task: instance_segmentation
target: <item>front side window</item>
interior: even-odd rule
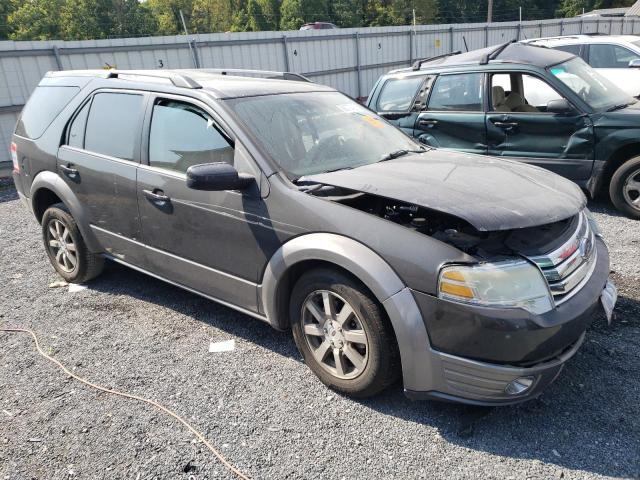
[[[164,99],[160,99],[154,104],[151,125],[149,143],[149,162],[151,166],[184,173],[193,165],[217,162],[233,163],[234,150],[230,143],[219,131],[210,115],[200,108],[184,102]]]
[[[425,76],[414,76],[403,78],[391,78],[386,81],[383,86],[377,102],[377,111],[381,112],[392,111],[408,111],[410,107],[418,89],[424,80]]]
[[[560,80],[578,95],[586,103],[592,108],[598,110],[615,108],[633,103],[634,99],[606,78],[601,75],[579,58],[575,58],[549,68],[550,73]]]
[[[40,137],[55,118],[80,90],[78,87],[66,86],[38,86],[32,94],[23,110],[17,123],[15,133],[18,135],[28,138],[35,139]]]
[[[134,160],[136,143],[138,143],[143,101],[143,96],[135,94],[115,93],[97,93],[93,98],[87,121],[84,148],[89,151],[126,160]]]
[[[606,44],[591,44],[589,47],[588,63],[594,68],[629,68],[629,61],[640,59],[640,55],[639,55],[624,47],[616,45]]]
[[[371,111],[342,94],[335,92],[311,92],[249,97],[225,100],[259,145],[280,168],[292,178],[334,170],[354,168],[379,161],[389,153],[404,150],[423,150],[419,144]]]
[[[445,111],[482,111],[482,73],[465,73],[467,74],[443,75],[438,77],[432,90],[428,105],[428,110]]]

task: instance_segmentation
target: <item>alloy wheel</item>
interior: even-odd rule
[[[53,257],[61,270],[68,273],[72,272],[76,267],[78,262],[76,246],[69,230],[63,222],[57,219],[52,219],[49,223],[47,230],[47,244]]]
[[[342,297],[334,292],[326,290],[318,290],[311,293],[304,301],[302,307],[302,321],[305,338],[316,361],[326,370],[334,376],[341,379],[352,379],[360,375],[366,367],[368,360],[369,344],[367,335],[362,322],[352,306]]]
[[[640,210],[640,168],[628,175],[624,183],[623,188],[623,195],[626,202],[631,206],[636,209]]]

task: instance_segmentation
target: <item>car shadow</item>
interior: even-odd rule
[[[376,397],[362,400],[347,399],[383,415],[395,417],[400,421],[428,426],[437,429],[439,435],[450,444],[507,458],[534,460],[555,465],[560,469],[581,470],[603,475],[638,476],[640,468],[629,467],[629,462],[638,466],[638,458],[618,462],[613,458],[605,458],[593,441],[608,441],[623,442],[625,437],[640,438],[635,421],[630,418],[618,419],[609,402],[612,392],[608,390],[607,363],[602,361],[602,354],[595,345],[587,341],[556,382],[541,397],[515,406],[495,407],[480,407],[429,401],[414,402],[405,397],[399,383]],[[268,325],[226,307],[109,261],[108,266],[103,275],[90,284],[91,289],[108,294],[125,294],[175,311],[281,355],[300,361],[302,360],[289,333],[275,331]],[[620,311],[638,328],[640,321],[634,313],[640,311],[640,302],[628,297],[620,297]],[[604,318],[598,318],[594,336],[604,329]],[[634,400],[616,398],[617,402]]]
[[[16,200],[19,198],[16,190],[14,184],[12,177],[2,177],[0,180],[0,203]]]

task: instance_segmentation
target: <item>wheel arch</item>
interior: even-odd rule
[[[96,253],[102,251],[100,244],[89,226],[88,220],[84,212],[84,208],[73,191],[55,172],[43,171],[36,175],[31,185],[30,193],[32,210],[38,222],[41,223],[43,215],[47,208],[56,203],[63,203],[69,210],[76,222],[86,244],[90,251]]]
[[[612,178],[615,172],[627,161],[635,157],[640,156],[640,142],[634,141],[621,146],[612,153],[607,160],[598,177],[595,187],[592,192],[593,195],[602,194],[608,194],[608,189]]]
[[[335,268],[354,277],[365,285],[381,304],[390,297],[406,287],[392,268],[374,251],[357,241],[341,235],[326,233],[313,233],[297,237],[284,244],[271,258],[265,269],[260,290],[260,301],[269,322],[276,329],[283,330],[289,328],[288,305],[290,293],[294,283],[300,275],[309,269],[325,266]]]

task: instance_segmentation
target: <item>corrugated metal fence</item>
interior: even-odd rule
[[[390,69],[409,65],[414,59],[433,56],[457,50],[476,49],[510,40],[583,33],[628,34],[640,31],[640,20],[620,18],[594,18],[493,23],[361,28],[333,30],[268,32],[225,33],[81,41],[66,41],[0,42],[0,161],[9,159],[9,141],[19,112],[44,73],[50,70],[87,69],[115,66],[120,69],[189,68],[250,68],[302,73],[317,82],[329,85],[355,97],[367,95],[377,78]]]

